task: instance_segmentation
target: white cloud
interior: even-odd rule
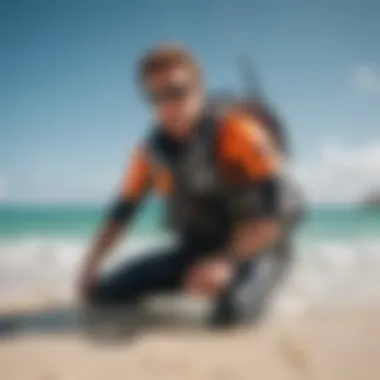
[[[368,64],[360,66],[355,70],[353,79],[355,84],[359,89],[372,94],[380,94],[380,67],[375,64]]]
[[[324,144],[321,150],[320,156],[312,162],[300,164],[296,170],[296,173],[307,194],[308,198],[315,202],[336,202],[340,203],[353,202],[359,202],[374,189],[380,189],[380,141],[368,143],[358,147],[349,147],[337,142],[329,141]]]

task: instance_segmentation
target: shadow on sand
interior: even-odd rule
[[[4,313],[0,314],[0,339],[11,337],[18,335],[33,333],[62,333],[79,331],[83,325],[80,311],[71,307],[63,306],[59,307],[49,308],[45,308],[40,310],[16,312]]]
[[[57,306],[32,311],[12,312],[0,314],[0,340],[8,339],[25,335],[42,334],[52,335],[74,333],[78,333],[91,340],[114,341],[120,341],[127,340],[143,332],[157,328],[164,329],[172,329],[178,327],[194,330],[204,329],[204,319],[199,314],[185,317],[174,313],[161,313],[150,309],[142,308],[134,312],[126,311],[115,313],[111,315],[95,314],[95,320],[93,312],[90,316],[83,309],[67,306]]]

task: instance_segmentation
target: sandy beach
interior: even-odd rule
[[[109,346],[96,345],[73,333],[28,334],[0,340],[0,380],[52,380],[161,379],[222,380],[247,379],[285,380],[289,379],[332,380],[374,380],[380,378],[380,308],[363,307],[331,312],[317,313],[291,318],[268,321],[258,328],[244,328],[228,332],[209,332],[198,329],[173,328],[150,330],[142,334],[134,343]]]

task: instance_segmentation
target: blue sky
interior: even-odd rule
[[[9,201],[44,201],[101,200],[107,198],[116,187],[132,146],[147,131],[150,115],[134,83],[135,64],[141,53],[156,43],[168,40],[183,43],[197,54],[205,71],[208,88],[213,89],[237,88],[240,84],[236,68],[236,58],[241,52],[253,58],[266,91],[287,121],[296,155],[296,161],[305,179],[313,169],[323,178],[330,169],[330,180],[315,184],[315,179],[306,179],[309,187],[318,188],[319,195],[329,186],[334,188],[334,178],[351,162],[350,170],[369,171],[367,182],[373,187],[374,170],[380,167],[379,145],[380,107],[380,2],[367,0],[321,0],[313,2],[300,1],[206,0],[185,1],[177,0],[102,1],[96,0],[1,0],[0,20],[0,198]],[[323,197],[331,198],[331,190]],[[339,166],[331,171],[331,165]]]

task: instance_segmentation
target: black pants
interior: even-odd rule
[[[179,247],[149,253],[140,258],[135,259],[123,265],[100,280],[93,290],[91,297],[91,304],[103,307],[106,306],[115,307],[134,304],[146,296],[175,290],[180,290],[183,285],[184,276],[195,260],[211,251],[209,247],[192,244],[184,244]],[[235,276],[227,288],[219,295],[215,301],[214,311],[210,317],[210,323],[217,325],[228,325],[233,323],[251,319],[261,311],[263,304],[275,282],[275,278],[279,278],[279,269],[285,261],[278,258],[287,256],[269,252],[265,252],[250,261],[239,264]],[[265,262],[269,262],[273,259],[267,274],[261,268]]]

